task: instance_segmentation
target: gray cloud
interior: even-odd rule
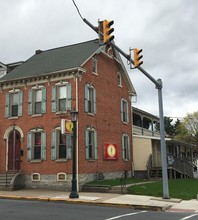
[[[198,103],[197,99],[198,93],[197,85],[198,79],[198,30],[197,26],[198,16],[197,12],[198,4],[198,0],[140,0],[121,0],[123,1],[105,0],[75,0],[83,16],[93,24],[97,26],[98,19],[103,20],[103,19],[114,20],[114,29],[115,41],[118,46],[127,53],[130,48],[138,47],[143,49],[143,58],[144,64],[141,66],[148,71],[155,79],[162,78],[163,84],[164,114],[170,116],[185,116],[188,112],[198,111]],[[44,0],[40,1],[36,0],[11,0],[0,2],[0,24],[1,28],[0,39],[0,62],[7,63],[26,59],[33,55],[36,49],[48,49],[89,40],[97,37],[97,34],[84,23],[79,16],[71,0],[61,0],[57,1],[51,0]],[[122,60],[126,66],[132,82],[134,85],[138,95],[137,102],[132,104],[137,107],[158,115],[158,102],[157,91],[154,84],[151,82],[137,70],[130,70],[125,59]]]

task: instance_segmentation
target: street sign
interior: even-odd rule
[[[63,134],[70,133],[71,134],[73,130],[73,122],[70,121],[72,120],[65,119],[61,119],[61,133]]]

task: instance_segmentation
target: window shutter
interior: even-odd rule
[[[19,99],[18,112],[18,116],[22,116],[22,112],[23,100],[23,92],[19,92]]]
[[[94,114],[96,114],[96,90],[97,89],[93,88],[93,103],[94,101],[93,106],[94,110],[93,108],[94,111]]]
[[[128,107],[128,101],[126,101],[126,121],[128,124],[129,120]]]
[[[27,145],[27,161],[31,161],[32,157],[32,132],[28,132]]]
[[[89,86],[87,83],[85,86],[85,112],[88,112],[88,106],[89,92]]]
[[[52,112],[56,112],[56,105],[57,107],[56,102],[56,86],[53,86],[52,89]]]
[[[57,144],[57,140],[56,142],[57,138],[57,134],[56,130],[53,130],[52,132],[52,136],[51,151],[51,158],[52,160],[56,160],[56,156]]]
[[[85,145],[86,150],[85,148],[86,153],[85,151],[86,155],[86,159],[89,159],[89,131],[90,130],[86,129],[86,135],[85,133],[86,138],[85,136],[86,140],[85,141],[86,147]]]
[[[124,133],[122,136],[122,158],[125,159],[124,145]]]
[[[46,160],[46,133],[47,132],[43,131],[41,133],[41,160]]]
[[[121,121],[123,121],[123,99],[121,99],[120,107],[121,111]]]
[[[67,95],[66,108],[67,110],[71,110],[72,100],[72,99],[71,95],[72,97],[71,92],[71,84],[69,84],[71,83],[67,84]]]
[[[46,89],[44,86],[42,89],[42,105],[41,109],[42,113],[46,113]]]
[[[126,159],[130,160],[130,140],[129,136],[127,136],[128,140],[128,158]]]
[[[31,88],[28,93],[28,115],[32,115],[32,95],[33,91]]]
[[[8,93],[6,94],[5,107],[5,117],[9,117],[10,115],[10,101],[9,103],[10,99],[10,94]]]
[[[71,135],[67,135],[66,138],[66,144],[67,156],[66,154],[67,159],[71,159],[72,157],[72,136]]]
[[[94,132],[94,158],[97,159],[98,159],[97,150],[97,133],[95,129]]]

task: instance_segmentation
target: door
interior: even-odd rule
[[[155,140],[152,140],[152,146],[153,162],[153,167],[160,167],[162,166],[161,159],[161,155],[160,142]]]
[[[8,142],[8,171],[16,171],[20,170],[21,154],[20,156],[21,148],[20,134],[17,130],[13,130],[9,135]]]

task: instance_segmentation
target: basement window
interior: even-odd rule
[[[40,174],[38,173],[33,173],[31,176],[32,183],[33,182],[39,182],[40,180]]]
[[[61,172],[57,174],[57,181],[66,181],[66,173]]]

